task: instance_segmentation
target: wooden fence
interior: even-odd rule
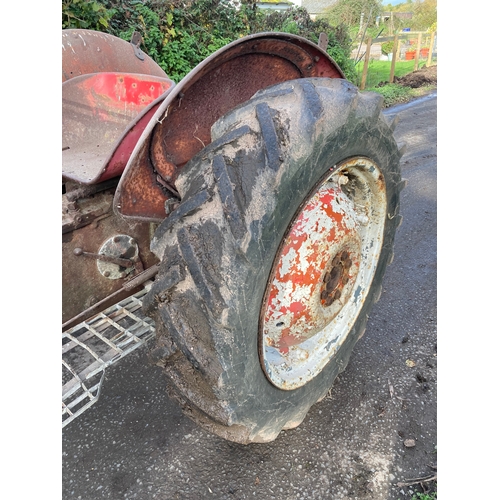
[[[423,47],[428,48],[427,60],[426,65],[429,66],[432,64],[433,49],[436,38],[436,32],[429,33],[427,32],[407,32],[397,34],[393,36],[383,37],[373,39],[367,37],[364,58],[364,63],[360,87],[361,91],[365,89],[368,71],[368,67],[370,59],[370,52],[373,45],[392,41],[394,42],[391,60],[392,61],[390,73],[389,83],[394,83],[395,64],[400,58],[401,53],[403,49],[403,45],[410,43],[409,47],[416,50],[413,57],[415,62],[414,70],[417,70],[419,62],[423,53]],[[409,52],[407,47],[405,53]]]

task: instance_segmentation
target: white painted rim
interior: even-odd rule
[[[259,336],[259,353],[263,369],[270,382],[280,389],[291,390],[301,387],[313,379],[335,355],[353,327],[365,302],[373,280],[382,248],[387,205],[384,178],[379,168],[372,160],[358,156],[335,166],[303,206],[290,226],[275,262],[263,303]],[[345,249],[355,262],[343,275],[348,282],[341,286],[341,295],[333,304],[326,306],[321,294],[330,263],[336,263]]]

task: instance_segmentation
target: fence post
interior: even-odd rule
[[[373,38],[369,37],[366,42],[366,50],[364,63],[362,77],[360,88],[360,90],[364,90],[365,89],[367,76],[369,61],[371,44],[372,43],[372,39]]]
[[[415,57],[414,71],[418,70],[418,67],[420,55],[421,42],[422,38],[422,34],[420,31],[418,35],[417,47]]]
[[[432,56],[434,43],[435,37],[435,32],[432,32],[429,47],[429,52],[428,56],[427,63],[426,62],[427,67],[430,67],[432,63]]]
[[[392,60],[391,65],[389,83],[393,83],[394,82],[394,78],[396,59],[399,48],[399,43],[398,36],[397,34],[394,36],[393,45]]]

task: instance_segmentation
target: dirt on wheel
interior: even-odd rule
[[[417,88],[429,85],[437,85],[437,65],[428,67],[424,67],[418,70],[401,77],[395,77],[394,82],[400,85],[413,88]]]

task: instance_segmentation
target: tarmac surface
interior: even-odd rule
[[[238,445],[209,434],[187,418],[165,392],[165,379],[160,369],[148,364],[144,350],[135,352],[108,370],[100,399],[94,406],[66,427],[62,433],[62,499],[104,499],[218,500],[271,499],[281,500],[318,499],[400,500],[411,498],[416,492],[433,491],[437,484],[432,478],[437,472],[437,276],[437,138],[436,93],[410,103],[385,110],[388,115],[399,114],[400,120],[395,131],[396,139],[407,143],[407,150],[402,159],[402,175],[409,181],[401,196],[401,211],[404,218],[396,236],[395,257],[385,276],[381,298],[372,311],[364,337],[357,344],[346,369],[337,379],[327,397],[312,407],[302,424],[296,429],[282,432],[274,442],[265,444]]]

